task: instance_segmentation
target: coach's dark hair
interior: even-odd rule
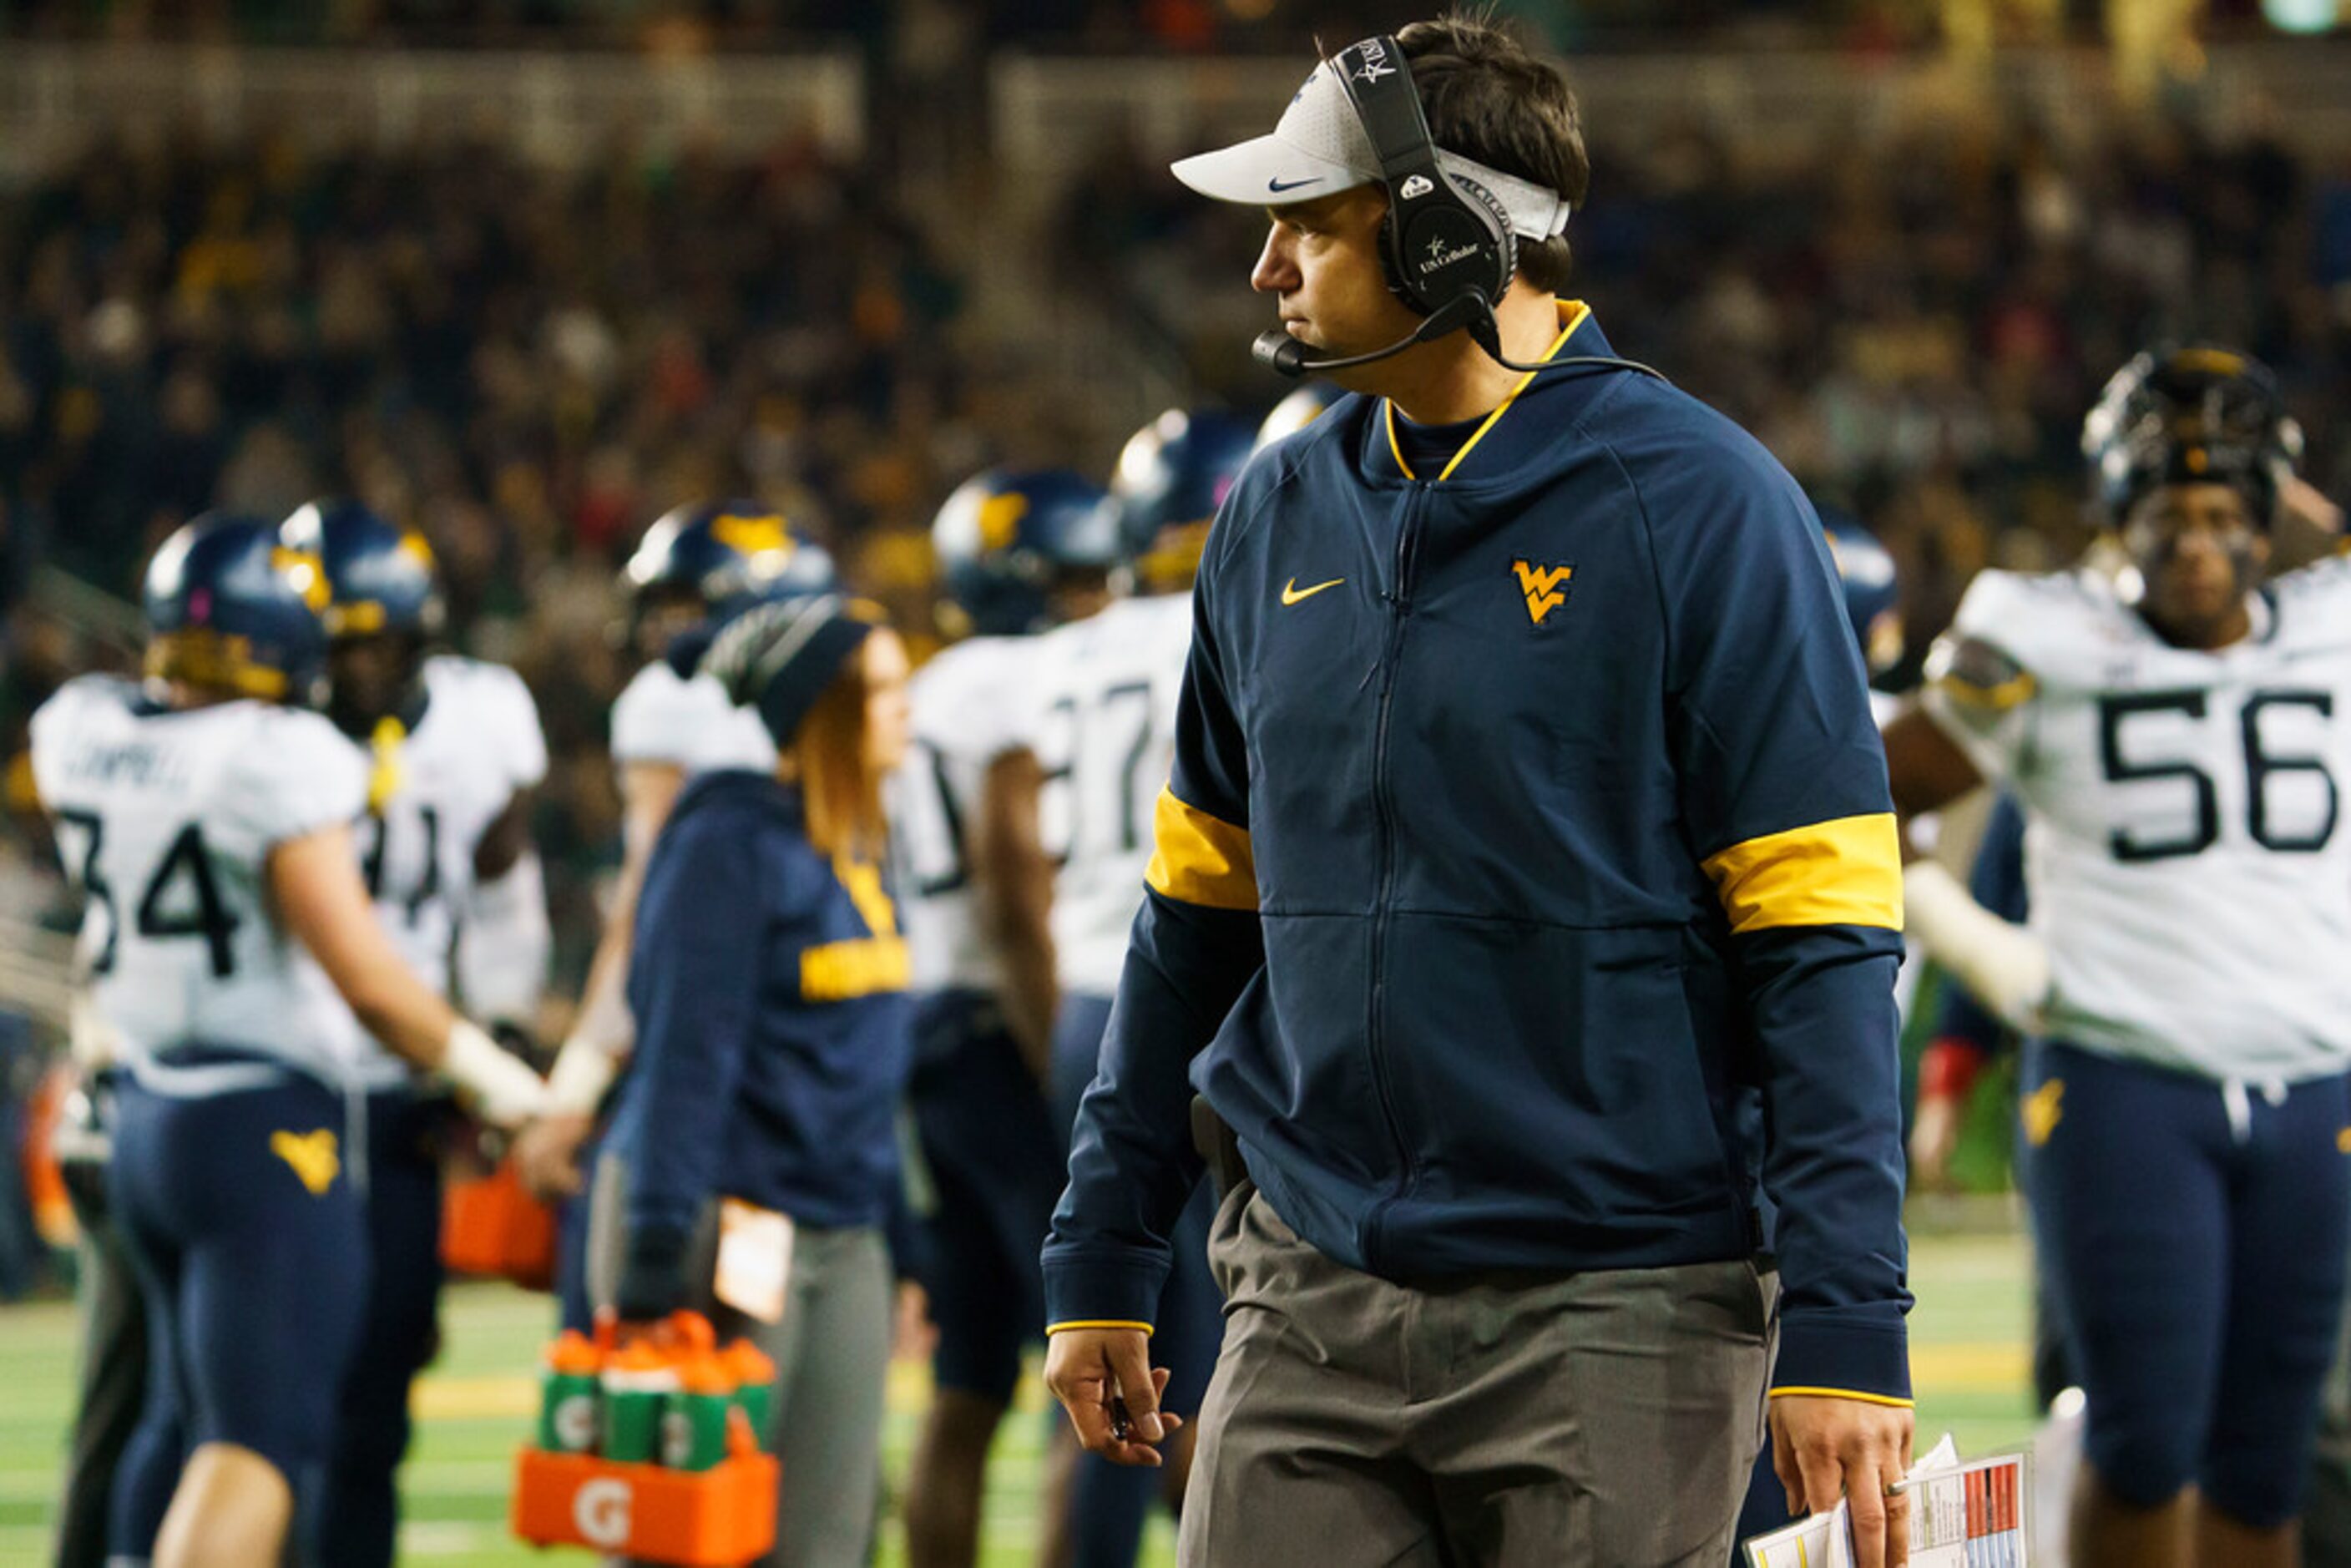
[[[1409,25],[1395,36],[1411,68],[1434,142],[1441,148],[1560,193],[1580,212],[1588,192],[1590,170],[1575,100],[1560,72],[1529,52],[1510,32],[1480,16],[1457,14]],[[1564,235],[1545,240],[1520,239],[1517,270],[1537,289],[1556,294],[1565,289],[1572,269],[1572,249]]]

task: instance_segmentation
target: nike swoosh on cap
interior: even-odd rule
[[[1280,193],[1321,183],[1322,176],[1311,176],[1303,179],[1286,182],[1277,179],[1269,179],[1268,189],[1270,193]]]

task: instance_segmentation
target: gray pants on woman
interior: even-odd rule
[[[691,1306],[709,1316],[723,1340],[747,1335],[777,1364],[777,1385],[767,1446],[782,1460],[777,1540],[762,1568],[855,1568],[866,1562],[880,1484],[880,1443],[892,1324],[892,1282],[886,1241],[879,1228],[796,1229],[784,1313],[776,1324],[761,1322],[716,1302],[711,1294],[718,1220],[715,1202],[702,1216],[687,1255]],[[625,1169],[609,1155],[597,1167],[591,1207],[589,1274],[590,1293],[600,1308],[613,1301],[622,1259]]]

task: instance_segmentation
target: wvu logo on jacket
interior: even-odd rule
[[[1573,572],[1573,566],[1541,567],[1520,559],[1511,564],[1524,599],[1531,622],[1541,625],[1550,612],[1565,602],[1568,586]]]

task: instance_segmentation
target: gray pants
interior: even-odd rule
[[[783,1316],[777,1324],[763,1323],[716,1303],[710,1294],[717,1227],[715,1203],[698,1224],[686,1263],[695,1308],[711,1317],[723,1340],[747,1334],[776,1364],[777,1380],[768,1447],[782,1459],[777,1540],[762,1568],[856,1568],[866,1562],[880,1486],[880,1444],[892,1324],[892,1282],[886,1241],[879,1228],[797,1229]],[[622,1258],[625,1169],[609,1155],[598,1165],[592,1199],[588,1272],[590,1293],[600,1307],[612,1302]]]
[[[1246,1182],[1225,1198],[1211,1240],[1210,1262],[1228,1301],[1222,1351],[1199,1417],[1199,1447],[1181,1523],[1179,1555],[1185,1568],[1288,1568],[1311,1563],[1456,1568],[1656,1568],[1723,1564],[1761,1437],[1773,1334],[1771,1289],[1745,1261],[1405,1287],[1337,1265],[1298,1237]]]

